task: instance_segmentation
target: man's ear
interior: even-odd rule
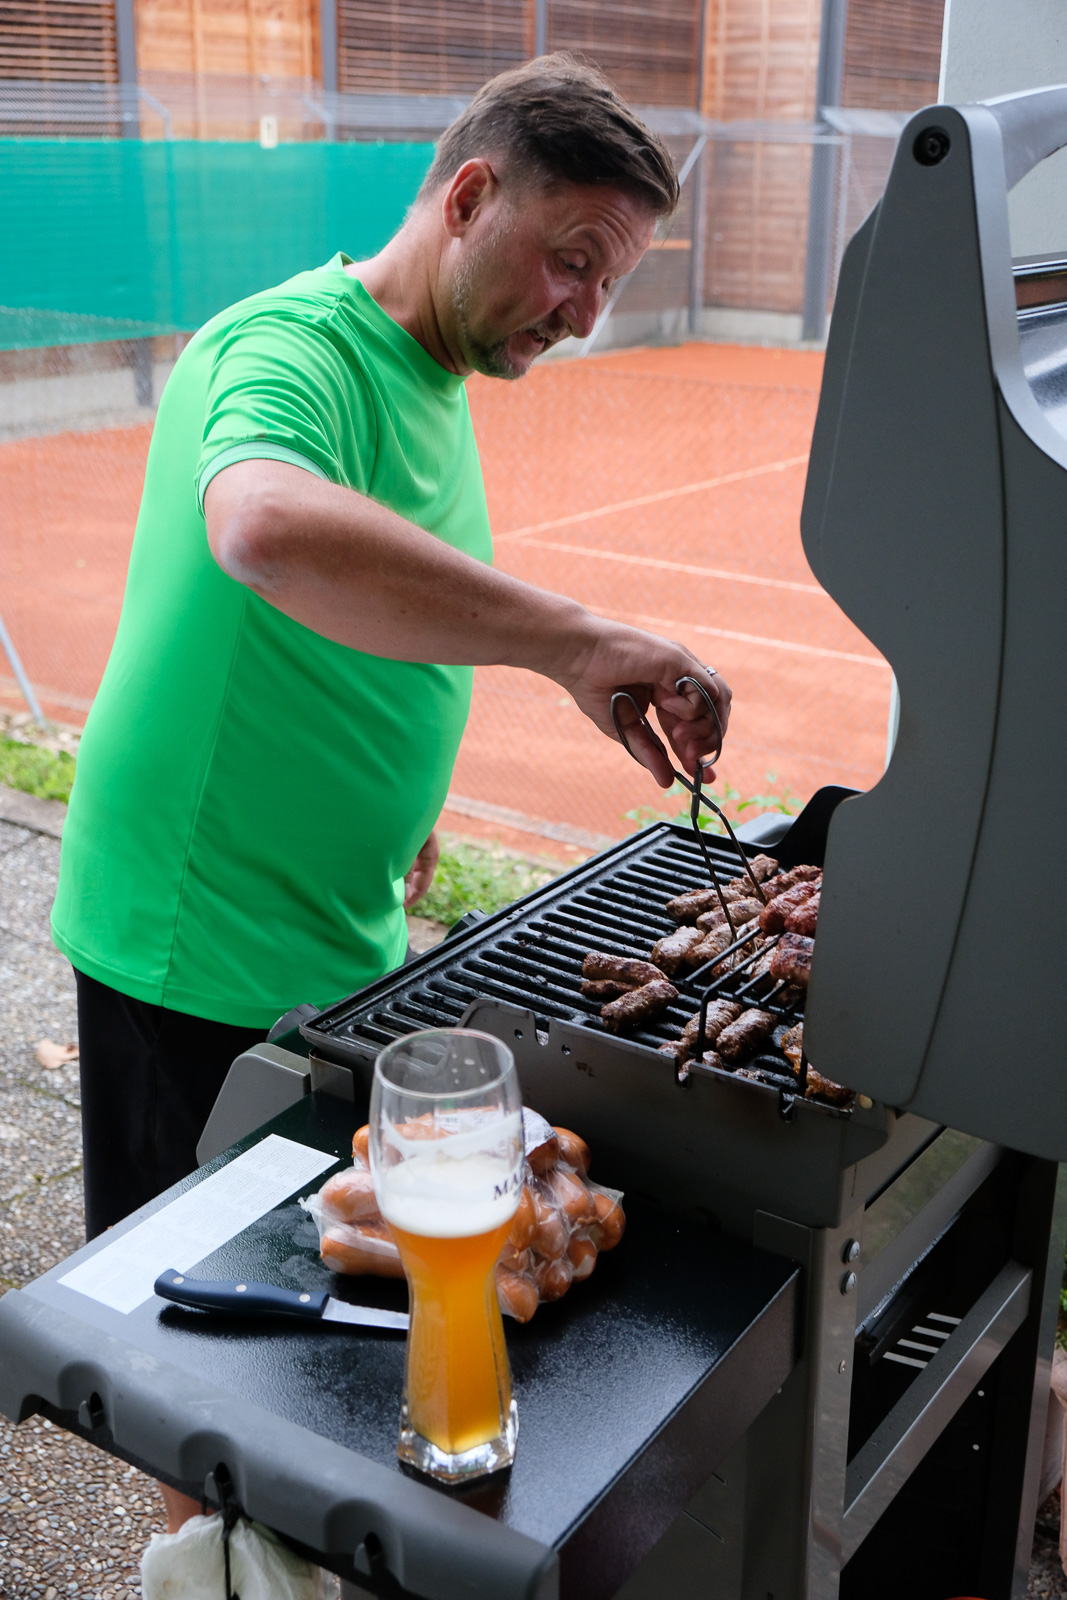
[[[445,188],[442,198],[442,216],[446,231],[453,237],[463,237],[479,213],[498,192],[499,184],[490,162],[483,158],[472,158],[461,166]]]

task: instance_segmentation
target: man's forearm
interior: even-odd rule
[[[229,467],[212,480],[205,497],[208,536],[215,558],[226,572],[293,619],[346,646],[389,659],[477,665],[502,664],[523,667],[555,677],[569,674],[588,634],[592,646],[591,617],[577,602],[542,590],[493,569],[433,537],[371,499],[318,479],[297,467],[258,460]]]
[[[225,468],[207,486],[205,509],[209,542],[220,567],[280,610],[320,634],[362,652],[396,660],[462,665],[508,665],[536,671],[560,683],[602,732],[613,737],[612,696],[623,685],[632,688],[643,706],[654,703],[660,724],[687,772],[718,747],[729,716],[730,688],[683,645],[595,615],[571,599],[529,585],[461,553],[368,498],[326,482],[295,466],[252,460]],[[665,788],[674,775],[666,752],[639,724],[629,729],[629,745]],[[698,693],[681,680],[694,677],[718,708],[712,719]]]

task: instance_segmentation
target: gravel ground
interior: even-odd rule
[[[58,840],[0,823],[0,1293],[18,1287],[65,1258],[83,1242],[77,1065],[44,1071],[35,1060],[34,1045],[45,1036],[63,1044],[76,1038],[75,995],[69,966],[50,945],[48,919],[58,863]],[[140,1555],[152,1532],[162,1529],[162,1502],[152,1480],[37,1417],[16,1428],[0,1417],[0,1600],[121,1600],[140,1593]]]
[[[76,1038],[75,995],[69,967],[50,944],[48,918],[58,865],[59,841],[0,821],[0,1293],[22,1285],[65,1258],[83,1242],[77,1064],[46,1071],[37,1064],[33,1046],[45,1036],[63,1044]],[[0,1417],[0,1600],[123,1600],[140,1595],[139,1558],[152,1533],[163,1527],[162,1504],[154,1481],[37,1417],[16,1428]],[[1054,1494],[1039,1513],[1029,1591],[1034,1600],[1067,1600],[1067,1580],[1058,1561],[1059,1499]],[[413,943],[436,942],[438,926],[412,929]]]

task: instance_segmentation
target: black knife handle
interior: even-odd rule
[[[160,1297],[188,1307],[237,1314],[283,1314],[309,1320],[321,1319],[329,1298],[328,1292],[295,1291],[251,1281],[213,1281],[192,1279],[174,1269],[169,1269],[159,1275],[154,1284],[155,1293]]]

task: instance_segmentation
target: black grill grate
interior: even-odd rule
[[[394,1038],[423,1028],[457,1025],[471,1001],[488,998],[532,1010],[542,1030],[554,1019],[603,1032],[598,1003],[580,994],[582,961],[591,949],[647,960],[652,944],[676,926],[664,906],[675,895],[707,883],[707,874],[696,842],[684,828],[659,823],[424,956],[419,961],[325,1011],[301,1031],[326,1056],[373,1055]],[[684,993],[651,1024],[625,1036],[652,1049],[679,1034],[711,985],[714,995],[730,995],[748,981],[744,969],[721,976],[708,969],[672,980]],[[727,843],[709,839],[712,856],[724,879],[738,875],[740,865]],[[769,1007],[790,1021],[800,1012],[782,1006],[779,984]],[[774,986],[768,978],[744,998],[750,1005]]]

